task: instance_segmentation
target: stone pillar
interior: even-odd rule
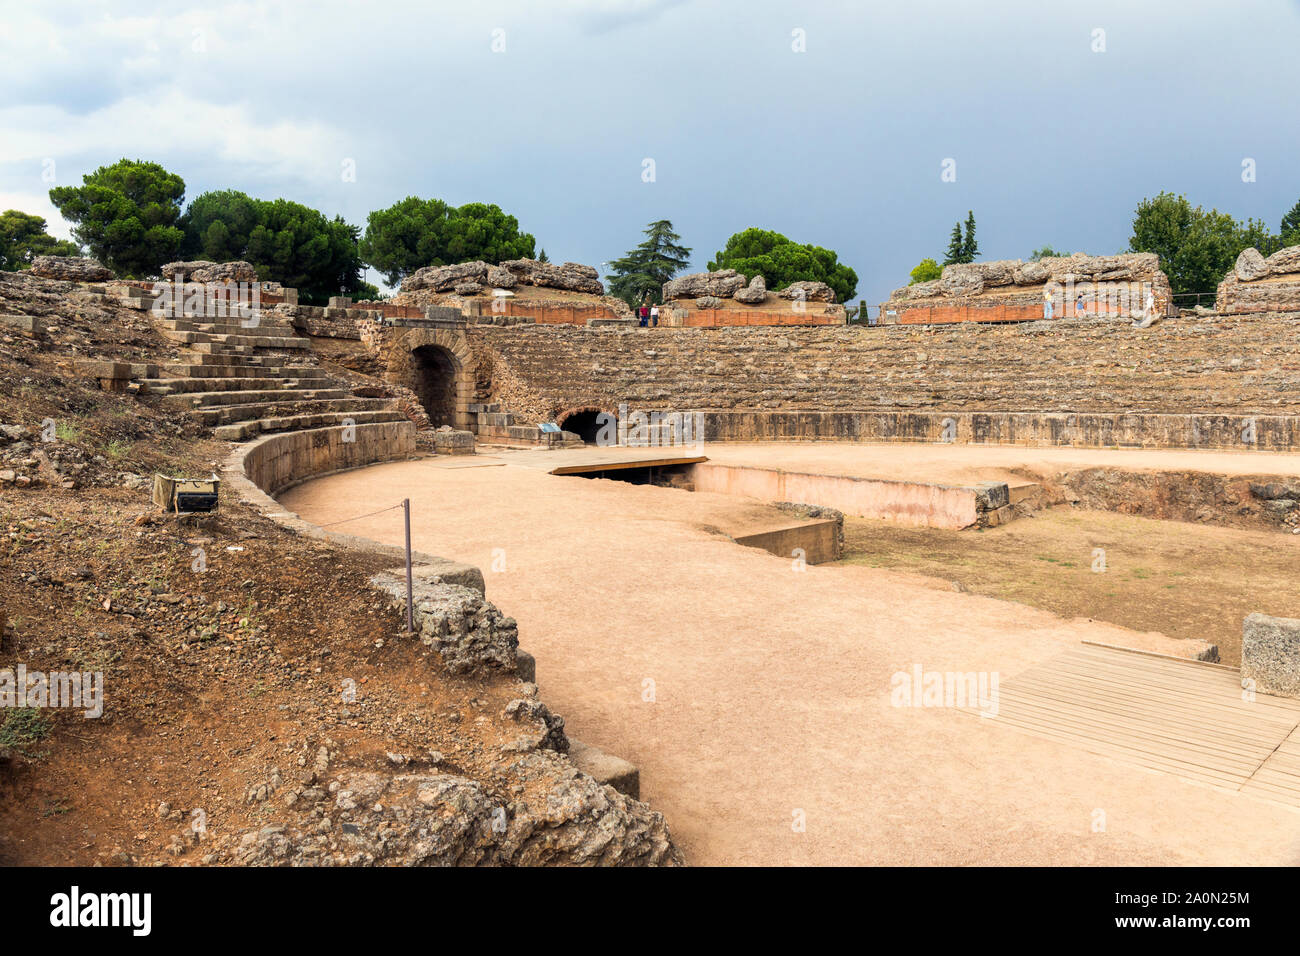
[[[1253,612],[1244,619],[1243,628],[1241,674],[1243,680],[1254,680],[1254,689],[1261,693],[1300,698],[1300,619],[1275,617]]]

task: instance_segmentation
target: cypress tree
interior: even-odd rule
[[[973,263],[978,255],[978,243],[976,239],[976,225],[973,211],[968,211],[968,215],[964,240],[962,241],[960,263]]]
[[[944,266],[963,262],[964,246],[961,223],[959,222],[954,225],[948,248],[944,260]]]

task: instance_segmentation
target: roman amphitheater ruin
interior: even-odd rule
[[[730,864],[1300,863],[1300,598],[1291,587],[1246,587],[1274,559],[1293,576],[1300,551],[1300,246],[1266,257],[1247,249],[1220,287],[1216,309],[1178,310],[1154,255],[1083,256],[948,266],[939,280],[898,289],[870,320],[850,321],[828,286],[804,282],[776,292],[733,271],[682,276],[666,284],[656,327],[643,327],[588,266],[522,260],[422,268],[390,300],[309,306],[241,264],[177,263],[166,277],[253,288],[257,309],[186,309],[187,285],[161,310],[159,285],[117,280],[75,260],[38,261],[27,300],[49,288],[44,310],[3,302],[5,334],[38,342],[74,297],[145,317],[171,352],[150,360],[103,351],[69,357],[71,375],[142,404],[185,412],[223,446],[221,501],[250,507],[327,553],[381,555],[393,569],[373,576],[374,594],[405,608],[403,500],[410,500],[414,628],[453,674],[501,673],[530,687],[510,705],[540,727],[532,744],[612,800],[620,831],[645,861]],[[1182,608],[1182,572],[1242,597],[1227,628]],[[1154,591],[1116,612],[1128,589],[1149,587],[1151,555],[1129,550],[1169,540],[1168,599]],[[4,459],[0,492],[12,499],[40,476]],[[1247,555],[1218,571],[1196,565],[1197,554]],[[1107,607],[1067,603],[1076,587]],[[1037,557],[1048,582],[1029,599]],[[261,862],[248,842],[235,862]]]

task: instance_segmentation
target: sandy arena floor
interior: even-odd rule
[[[895,708],[890,703],[891,677],[897,671],[995,671],[1006,679],[1084,639],[1138,647],[1148,640],[1135,632],[951,590],[946,582],[866,567],[828,566],[796,571],[789,560],[735,545],[709,528],[737,500],[654,487],[546,474],[549,468],[593,453],[514,451],[388,464],[315,480],[283,495],[286,507],[317,523],[333,522],[411,497],[416,548],[484,567],[489,598],[519,621],[522,646],[536,655],[542,697],[567,720],[569,733],[640,765],[643,797],[665,814],[689,861],[699,864],[1300,864],[1300,811],[1126,766],[943,708]],[[1059,462],[1300,474],[1300,456],[921,446],[707,446],[709,459],[827,473],[890,477],[890,470],[955,482],[996,469],[1060,468]],[[338,530],[400,544],[400,511],[341,525]],[[1097,810],[1105,812],[1105,832],[1093,831]],[[490,572],[494,556],[506,558],[504,572]]]

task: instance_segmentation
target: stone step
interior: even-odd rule
[[[241,320],[210,322],[198,322],[190,320],[169,321],[160,323],[164,332],[189,333],[203,333],[211,335],[275,335],[291,337],[297,335],[292,323],[283,321],[268,321],[263,318],[254,325],[245,323]]]
[[[313,428],[343,425],[350,421],[357,425],[382,422],[405,421],[405,417],[399,410],[389,410],[349,412],[345,411],[256,419],[218,426],[214,430],[214,437],[220,440],[243,441],[265,432],[293,431]]]
[[[255,330],[245,330],[240,334],[214,334],[203,332],[194,332],[164,331],[164,335],[174,341],[193,346],[198,351],[213,351],[213,349],[201,349],[203,345],[225,345],[229,351],[238,351],[241,347],[247,349],[256,348],[290,350],[311,348],[309,340],[292,336],[258,335]]]
[[[167,388],[172,394],[224,391],[266,390],[289,391],[327,386],[332,384],[323,374],[304,378],[285,375],[280,377],[175,377],[140,379],[141,383],[148,386],[151,392],[157,393],[158,388]]]
[[[235,357],[252,357],[252,351],[251,347],[230,345],[220,342],[194,342],[187,347],[198,354],[217,354]],[[183,333],[189,335],[194,333]]]
[[[329,374],[317,366],[291,366],[232,365],[212,366],[179,364],[162,367],[159,377],[179,379],[203,379],[216,382],[238,379],[254,379],[268,382],[281,378],[290,378],[302,380],[325,380],[329,378]],[[226,386],[213,385],[214,389]]]
[[[288,400],[197,408],[190,411],[192,417],[206,425],[215,426],[265,418],[279,418],[337,412],[357,412],[386,411],[394,409],[394,399],[362,399],[349,397],[329,400]]]
[[[245,356],[217,353],[199,353],[191,356],[194,360],[193,365],[218,367],[219,366],[232,366],[249,367],[263,365],[264,356]]]
[[[168,396],[167,403],[195,408],[211,406],[247,404],[265,401],[274,402],[283,399],[283,391],[278,389],[259,389],[254,390],[214,391],[191,393]],[[308,389],[300,391],[300,400],[320,400],[351,397],[350,391],[342,388]]]

